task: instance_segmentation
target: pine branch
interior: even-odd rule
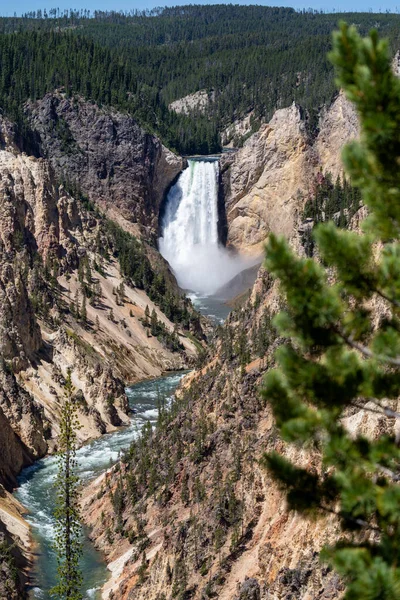
[[[376,399],[372,398],[368,398],[365,402],[372,402],[378,406],[382,410],[377,410],[362,404],[359,404],[355,402],[352,402],[348,405],[350,406],[373,413],[377,414],[391,418],[400,418],[400,413],[382,405]]]
[[[346,335],[338,328],[331,328],[335,333],[352,348],[359,351],[361,354],[367,358],[373,359],[379,362],[386,363],[395,366],[400,367],[400,357],[393,358],[391,357],[380,355],[374,353],[366,346],[357,342],[355,342],[353,338]]]

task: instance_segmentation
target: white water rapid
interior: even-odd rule
[[[179,284],[182,288],[203,295],[212,295],[237,274],[252,264],[248,260],[234,255],[218,242],[218,181],[219,169],[218,160],[206,159],[208,160],[189,160],[188,165],[168,194],[162,225],[162,235],[159,240],[159,250],[172,268]]]

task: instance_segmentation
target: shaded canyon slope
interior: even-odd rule
[[[185,161],[166,148],[157,137],[145,132],[131,116],[100,106],[79,97],[67,97],[61,92],[47,93],[44,98],[34,103],[27,103],[25,108],[40,154],[48,159],[58,177],[78,186],[91,201],[96,203],[111,217],[137,234],[144,233],[148,242],[157,232],[159,211],[166,189],[183,168]]]
[[[163,419],[159,428],[125,456],[119,464],[100,477],[87,488],[83,499],[84,514],[96,544],[108,557],[110,577],[102,596],[114,600],[182,598],[232,600],[333,600],[342,597],[344,587],[338,576],[318,560],[320,548],[340,537],[340,526],[333,516],[310,522],[295,512],[287,512],[284,494],[259,463],[265,451],[277,450],[306,468],[321,469],[320,456],[285,444],[279,436],[270,407],[262,399],[260,389],[264,373],[274,365],[274,352],[281,342],[272,326],[271,319],[283,306],[277,286],[262,266],[249,298],[229,316],[224,326],[220,328],[208,355],[207,365],[188,376],[179,392],[171,416]],[[331,172],[334,178],[341,173],[340,151],[344,143],[358,134],[357,118],[350,106],[340,94],[331,107],[320,114],[319,134],[311,140],[304,127],[299,109],[295,106],[277,112],[272,121],[250,139],[237,154],[221,158],[222,165],[230,165],[223,174],[227,187],[228,240],[239,249],[251,251],[259,247],[269,231],[285,233],[300,255],[305,253],[299,233],[303,207],[322,173]],[[344,419],[345,427],[376,437],[393,425],[362,409],[351,411]],[[357,231],[364,212],[362,207],[352,218],[350,227]],[[384,311],[384,306],[375,306],[377,313]]]
[[[14,582],[12,566],[6,550],[0,552],[0,597],[3,584],[12,598],[22,598],[23,562],[30,544],[29,531],[21,516],[22,509],[9,494],[21,469],[56,448],[61,404],[67,370],[71,369],[82,429],[78,433],[80,443],[109,431],[128,421],[128,405],[124,390],[124,384],[160,375],[163,371],[185,368],[195,361],[199,346],[193,343],[193,335],[201,334],[199,320],[190,303],[184,300],[165,262],[145,240],[156,227],[159,203],[163,193],[181,167],[180,159],[165,149],[156,138],[144,134],[130,118],[120,117],[124,123],[119,129],[119,117],[99,116],[93,106],[90,115],[98,115],[87,126],[97,139],[97,153],[116,167],[118,151],[124,178],[103,179],[98,171],[83,167],[88,156],[75,147],[70,152],[49,148],[54,161],[21,153],[13,124],[1,118],[0,123],[0,470],[0,542],[15,540],[22,553],[18,558],[20,577]],[[122,242],[130,249],[130,256],[148,269],[139,283],[125,272],[127,266],[121,262]],[[116,219],[143,234],[142,242],[126,236],[97,209],[96,204],[114,215]],[[61,182],[64,167],[76,177],[76,181]],[[102,144],[108,125],[119,130]],[[174,311],[174,322],[163,313],[164,305]],[[160,288],[163,292],[163,307],[158,301]],[[81,114],[80,132],[86,135],[83,123]],[[88,203],[82,194],[89,196],[95,204]],[[125,149],[120,138],[127,136]]]

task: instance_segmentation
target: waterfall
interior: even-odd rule
[[[166,200],[166,207],[161,226],[162,235],[159,240],[159,248],[162,255],[170,264],[181,287],[197,293],[209,295],[214,293],[247,266],[246,261],[233,255],[218,242],[218,181],[219,169],[218,160],[188,160],[188,166],[182,173],[176,183],[170,190]]]

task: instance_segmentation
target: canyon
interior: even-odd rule
[[[168,424],[156,431],[144,462],[156,461],[160,479],[153,492],[136,499],[130,497],[129,484],[124,489],[124,503],[121,514],[117,517],[113,500],[121,491],[121,471],[128,478],[140,472],[140,457],[134,454],[139,466],[127,457],[92,482],[85,490],[83,508],[94,542],[108,558],[111,577],[104,589],[103,597],[111,599],[188,597],[244,600],[311,598],[332,599],[341,597],[343,586],[337,575],[318,561],[318,554],[323,545],[339,536],[339,525],[332,516],[311,523],[299,515],[287,512],[284,495],[262,467],[260,461],[265,451],[274,449],[310,468],[306,454],[285,445],[279,438],[270,407],[264,404],[260,394],[264,374],[274,363],[274,352],[280,343],[271,324],[272,317],[281,307],[278,288],[262,266],[250,294],[227,319],[209,352],[205,366],[186,377],[177,393],[177,408]],[[268,232],[284,233],[301,255],[305,253],[300,234],[304,204],[311,197],[323,175],[329,172],[335,178],[342,173],[340,154],[342,146],[358,134],[357,116],[341,93],[330,107],[321,112],[317,134],[310,138],[297,105],[278,111],[270,122],[245,142],[243,148],[220,158],[220,191],[225,199],[228,247],[245,255],[257,255]],[[375,436],[383,423],[361,411],[348,417],[347,427]],[[122,519],[125,535],[115,530],[116,518]],[[175,466],[171,479],[167,476],[171,462]],[[358,214],[351,227],[357,228]]]
[[[122,274],[120,261],[114,256],[107,230],[109,222],[102,211],[84,208],[93,202],[107,212],[100,198],[108,198],[113,214],[124,224],[127,213],[131,219],[129,229],[144,230],[151,227],[145,202],[161,202],[163,191],[175,177],[182,163],[154,137],[148,136],[131,120],[113,115],[115,120],[128,121],[130,146],[122,151],[129,173],[130,188],[122,194],[129,206],[119,204],[125,179],[112,178],[115,188],[88,169],[84,180],[73,179],[74,173],[85,174],[83,153],[66,157],[72,161],[79,160],[76,172],[67,159],[70,178],[67,183],[63,177],[62,153],[52,152],[54,162],[22,152],[12,123],[1,118],[0,181],[0,245],[1,249],[0,290],[1,298],[0,321],[1,384],[0,405],[2,462],[0,472],[2,539],[15,542],[22,549],[17,558],[21,576],[17,583],[18,589],[12,597],[21,597],[29,545],[28,530],[22,519],[23,508],[10,495],[20,469],[56,449],[59,429],[60,407],[67,369],[71,369],[81,425],[78,436],[79,444],[129,423],[125,383],[157,376],[165,371],[185,368],[193,362],[199,351],[193,341],[166,316],[141,286],[137,287]],[[143,248],[150,273],[157,268],[159,284],[163,286],[170,305],[190,317],[194,310],[184,301],[166,264],[154,249],[143,242]],[[172,349],[150,332],[147,313],[153,313],[165,339],[175,339],[179,350]],[[96,133],[106,139],[105,146],[112,145],[108,136],[111,120],[99,118]],[[139,193],[143,186],[149,191],[147,200]],[[145,152],[151,154],[151,169],[146,163]],[[142,198],[142,206],[135,206],[136,193]],[[115,164],[114,148],[109,149],[110,161]],[[160,167],[156,174],[152,171],[155,162]],[[11,585],[7,572],[4,580]],[[118,139],[119,152],[123,143]]]
[[[0,513],[4,539],[16,541],[22,552],[17,558],[21,573],[26,572],[31,541],[21,505],[10,494],[20,469],[56,449],[60,401],[67,368],[71,367],[83,426],[79,433],[80,444],[129,423],[125,384],[159,376],[165,372],[195,367],[200,347],[210,344],[201,366],[183,379],[169,426],[155,433],[152,460],[161,474],[169,472],[170,462],[175,470],[168,487],[158,483],[153,493],[138,500],[126,495],[122,515],[125,533],[115,531],[116,516],[113,499],[120,484],[120,473],[129,474],[130,462],[124,459],[89,483],[83,492],[82,512],[94,543],[106,556],[111,575],[102,596],[115,600],[138,597],[159,600],[191,590],[191,597],[248,600],[315,597],[327,600],[339,597],[343,586],[336,575],[319,564],[317,554],[323,544],[337,535],[338,526],[333,519],[311,523],[286,511],[284,496],[257,462],[268,447],[295,456],[279,439],[270,408],[263,403],[259,391],[265,371],[273,364],[273,354],[279,342],[271,327],[271,317],[280,309],[279,291],[262,266],[253,285],[215,337],[208,323],[197,316],[190,302],[184,300],[173,273],[156,248],[160,214],[169,209],[162,205],[188,169],[198,169],[165,148],[158,139],[144,132],[130,117],[57,92],[25,107],[34,135],[33,156],[22,152],[11,123],[1,120],[0,181],[1,189],[0,224],[2,305],[0,343],[4,359],[0,371],[2,380],[0,448],[4,448],[1,476]],[[301,109],[296,104],[280,110],[239,148],[220,157],[215,177],[215,201],[224,211],[226,248],[219,249],[220,232],[213,230],[213,245],[232,260],[261,259],[264,241],[270,232],[283,233],[300,254],[304,253],[300,233],[304,206],[328,171],[334,179],[342,173],[340,152],[343,145],[358,135],[357,116],[342,93],[320,112],[317,128],[311,133]],[[174,323],[147,294],[126,277],[104,227],[108,218],[137,238],[154,272],[163,274],[164,285],[175,302],[190,315],[188,323]],[[179,341],[179,350],[172,349],[149,332],[145,307]],[[381,424],[361,413],[349,416],[349,425],[374,433]],[[93,302],[88,298],[85,323],[76,313],[76,298],[82,309],[84,284],[97,289]],[[21,597],[25,579],[21,577],[10,599]],[[215,536],[221,514],[226,525],[216,545]],[[0,575],[0,584],[10,580],[6,559]],[[213,254],[204,268],[211,269],[216,260]],[[43,271],[50,270],[52,293]],[[38,311],[36,295],[44,297]]]

